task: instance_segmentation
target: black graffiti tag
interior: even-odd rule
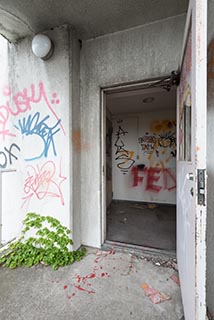
[[[119,125],[118,129],[116,133],[116,137],[117,137],[115,142],[114,145],[116,148],[116,150],[115,155],[116,155],[115,159],[116,161],[118,160],[121,162],[117,163],[117,167],[124,173],[122,174],[126,174],[131,167],[132,167],[135,162],[134,158],[133,160],[134,152],[134,151],[127,150],[125,147],[125,145],[121,138],[121,136],[124,136],[129,133],[126,131]],[[120,119],[118,123],[120,123],[122,122]],[[122,163],[121,161],[122,159]]]
[[[0,151],[0,169],[5,169],[7,166],[9,161],[10,166],[13,162],[13,159],[17,160],[18,158],[16,154],[14,152],[14,148],[20,152],[20,149],[18,145],[14,143],[12,143],[9,148],[6,147],[5,146],[3,151]]]

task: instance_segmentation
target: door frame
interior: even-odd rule
[[[106,240],[107,221],[106,216],[107,216],[106,207],[106,95],[108,94],[127,91],[146,89],[150,86],[157,85],[157,87],[161,85],[162,82],[165,86],[170,83],[171,74],[167,74],[166,76],[159,77],[150,79],[146,79],[139,81],[121,84],[111,85],[104,87],[100,87],[100,103],[101,101],[100,110],[100,135],[101,133],[100,146],[101,153],[100,162],[100,189],[101,193],[100,200],[100,209],[101,207],[100,213],[101,215],[100,220],[101,237],[100,242],[102,247]],[[151,248],[148,248],[148,252],[151,251]],[[146,251],[147,248],[143,247]],[[155,248],[154,251],[158,251]]]

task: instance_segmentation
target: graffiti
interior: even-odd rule
[[[141,146],[141,151],[142,149],[144,156],[145,154],[149,155],[149,160],[153,160],[152,159],[155,155],[157,159],[161,154],[162,158],[165,153],[166,162],[170,162],[170,157],[176,157],[176,133],[175,128],[176,124],[174,120],[173,121],[169,120],[164,120],[160,121],[155,121],[151,126],[151,130],[155,133],[151,134],[150,135],[147,131],[144,136],[138,138],[138,141]],[[168,150],[163,150],[166,149]]]
[[[174,130],[176,125],[176,121],[174,120],[158,120],[153,122],[152,121],[151,128],[152,132],[159,133],[163,132],[170,131]]]
[[[65,203],[64,198],[61,188],[61,186],[67,178],[62,176],[61,169],[61,165],[60,163],[59,173],[57,173],[56,166],[53,161],[46,161],[42,166],[36,165],[37,166],[28,165],[26,168],[27,177],[25,178],[24,187],[24,194],[22,208],[25,204],[29,203],[32,198],[37,198],[35,199],[41,200],[47,197],[55,198],[59,199],[62,205],[66,204]]]
[[[159,135],[159,140],[158,138],[159,142],[158,140],[159,143],[159,146],[165,148],[172,148],[176,146],[176,134],[174,131],[172,134],[170,130],[169,132],[163,133]]]
[[[18,125],[14,126],[21,131],[22,135],[31,136],[35,135],[39,136],[42,140],[44,145],[42,152],[36,157],[29,159],[25,159],[26,161],[30,161],[38,159],[42,157],[47,157],[49,152],[49,149],[52,147],[53,154],[56,156],[57,155],[55,146],[54,137],[60,130],[59,126],[60,124],[60,120],[57,120],[57,121],[54,126],[50,127],[47,123],[48,119],[49,121],[50,116],[45,116],[47,117],[41,118],[39,111],[33,115],[29,115],[26,119],[26,117],[22,118],[24,119],[18,120]]]
[[[208,49],[208,69],[207,73],[208,79],[214,79],[214,38],[210,43]]]
[[[13,159],[17,160],[18,158],[16,154],[14,152],[14,148],[19,151],[20,151],[20,149],[18,145],[14,143],[12,143],[9,148],[4,147],[4,151],[2,150],[0,150],[0,169],[5,169],[7,166],[9,161],[10,166],[11,165],[13,164]]]
[[[9,114],[7,109],[5,109],[5,106],[0,106],[0,134],[3,138],[4,141],[6,136],[14,137],[16,136],[15,134],[10,132],[10,130],[5,127],[7,127],[7,123],[9,118]]]
[[[131,171],[133,178],[133,182],[132,186],[135,187],[139,186],[143,184],[144,184],[145,190],[149,192],[159,193],[161,191],[166,190],[171,191],[175,189],[176,187],[176,178],[174,172],[169,168],[165,168],[164,170],[158,167],[146,167],[144,164],[136,166],[133,166]]]
[[[141,146],[144,155],[145,154],[151,154],[154,150],[157,143],[157,139],[156,134],[152,135],[150,135],[147,131],[146,133],[143,137],[139,137],[138,140],[138,141]]]
[[[133,159],[134,155],[134,151],[128,150],[127,150],[123,141],[122,141],[121,137],[129,133],[123,129],[119,123],[120,123],[123,121],[121,120],[118,121],[119,126],[117,131],[116,136],[117,137],[114,145],[116,148],[116,150],[115,155],[116,155],[115,159],[118,163],[117,162],[117,167],[124,173],[122,174],[126,174],[136,161]],[[119,163],[118,161],[119,159]]]
[[[12,90],[6,86],[3,90],[3,96],[8,100],[4,104],[0,106],[0,134],[4,140],[6,136],[16,136],[7,128],[9,121],[9,117],[16,117],[22,114],[32,110],[33,105],[43,102],[52,115],[54,116],[57,122],[60,120],[57,114],[53,108],[61,102],[57,98],[57,94],[53,92],[51,101],[49,101],[44,85],[41,81],[36,89],[34,84],[30,84],[30,89],[25,88],[21,91],[20,91],[12,95]],[[65,136],[65,131],[63,126],[61,122],[59,124]],[[44,105],[42,108],[44,109]]]

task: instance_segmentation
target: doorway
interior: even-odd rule
[[[115,89],[105,90],[104,134],[105,145],[104,156],[105,172],[104,189],[105,195],[104,199],[105,225],[105,240],[113,242],[139,246],[171,252],[176,252],[176,88],[163,86],[142,85]]]

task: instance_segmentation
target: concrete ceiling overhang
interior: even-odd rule
[[[188,0],[96,0],[0,0],[0,33],[6,37],[9,41],[15,41],[20,38],[50,29],[64,24],[68,24],[74,28],[77,32],[78,37],[83,40],[127,29],[185,13],[188,6]]]

